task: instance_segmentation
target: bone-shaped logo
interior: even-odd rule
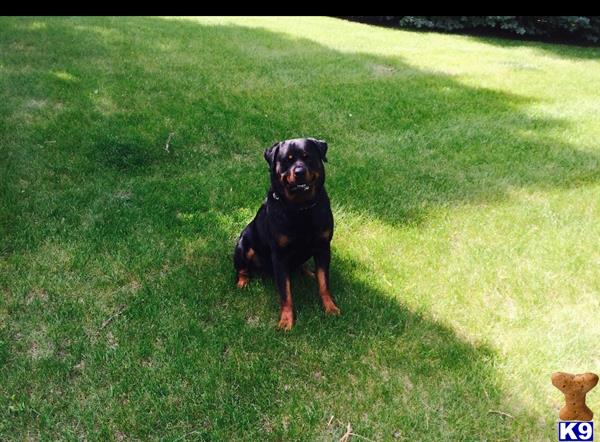
[[[599,379],[597,375],[593,373],[587,373],[575,375],[561,372],[552,373],[552,384],[564,394],[565,398],[565,405],[560,409],[559,416],[561,420],[591,421],[593,417],[593,413],[587,406],[585,402],[586,394],[595,387]]]

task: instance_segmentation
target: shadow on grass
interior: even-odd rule
[[[47,241],[74,245],[76,255],[69,270],[79,278],[111,257],[132,270],[145,285],[115,326],[121,345],[107,365],[102,344],[88,344],[86,334],[71,337],[79,346],[79,358],[88,356],[87,390],[99,389],[98,409],[84,406],[82,425],[92,433],[97,423],[137,436],[190,432],[211,438],[256,437],[266,432],[277,438],[309,437],[344,431],[340,425],[327,426],[330,415],[349,422],[366,437],[388,438],[398,429],[408,438],[414,430],[436,438],[496,438],[515,436],[515,428],[532,428],[536,419],[523,410],[515,423],[487,412],[507,404],[495,366],[495,352],[484,344],[473,344],[422,312],[412,312],[390,295],[363,281],[366,272],[350,258],[334,257],[332,281],[344,313],[339,319],[323,318],[312,286],[297,282],[298,326],[289,336],[275,332],[276,303],[272,283],[256,284],[243,296],[234,290],[230,255],[234,239],[259,204],[268,183],[261,151],[275,140],[307,134],[330,141],[328,187],[335,206],[373,216],[392,226],[425,221],[430,210],[449,205],[505,200],[513,188],[565,188],[599,180],[598,156],[562,142],[554,135],[568,126],[563,120],[529,117],[522,109],[534,99],[466,86],[450,76],[421,71],[396,58],[340,53],[308,40],[294,39],[265,30],[154,19],[3,19],[2,47],[9,49],[3,83],[5,126],[19,130],[16,141],[5,132],[3,229],[3,253],[7,258],[36,249]],[[77,398],[55,399],[64,414],[44,420],[47,429],[56,429],[60,422],[73,422]],[[25,394],[26,388],[45,390],[35,377],[9,393]],[[166,260],[174,267],[164,279],[149,280],[148,273],[158,274]],[[71,368],[65,364],[48,382],[57,386]],[[114,384],[121,406],[111,407],[113,396],[104,390]],[[164,147],[170,133],[176,133],[169,153]],[[17,322],[24,303],[14,299]],[[3,356],[15,361],[15,343]]]
[[[527,115],[522,108],[535,102],[532,98],[467,86],[446,75],[421,71],[404,63],[401,58],[339,53],[308,40],[294,39],[265,30],[231,26],[204,26],[192,22],[151,19],[49,19],[41,29],[25,19],[9,26],[2,44],[12,49],[5,71],[5,85],[12,85],[17,94],[7,94],[6,116],[29,124],[27,141],[46,162],[44,177],[51,183],[78,185],[93,177],[116,183],[135,176],[176,177],[182,173],[217,174],[198,198],[210,199],[213,184],[232,187],[220,171],[235,174],[235,182],[243,182],[232,208],[247,200],[260,198],[264,188],[261,151],[275,140],[305,135],[322,137],[330,142],[329,188],[335,204],[377,217],[390,224],[418,223],[435,207],[465,203],[481,203],[503,200],[512,189],[523,187],[544,188],[567,187],[599,180],[598,155],[580,150],[559,139],[558,135],[568,124],[562,120]],[[3,160],[8,175],[4,186],[16,188],[6,193],[9,206],[2,223],[13,233],[20,213],[27,213],[16,185],[23,177],[22,169],[9,167],[13,157],[19,161],[24,154],[7,136],[7,155]],[[76,220],[89,201],[80,201],[74,194],[74,203],[60,216]],[[43,229],[28,235],[25,247],[31,247],[44,235]],[[20,248],[9,238],[2,249]],[[168,153],[165,146],[170,134],[175,134]],[[77,48],[65,46],[64,41],[78,41]]]
[[[196,253],[185,266],[180,266],[158,284],[148,286],[146,295],[133,300],[125,318],[117,324],[120,342],[129,342],[139,358],[154,368],[139,368],[116,377],[114,388],[118,398],[138,405],[128,412],[144,417],[145,410],[163,406],[161,417],[143,422],[137,427],[126,424],[120,428],[124,433],[141,437],[160,432],[174,423],[180,435],[192,430],[202,440],[221,439],[243,434],[242,439],[297,440],[340,439],[351,422],[354,432],[373,440],[392,439],[395,434],[407,439],[416,434],[426,440],[508,439],[525,430],[540,435],[539,419],[500,387],[503,380],[497,370],[498,354],[483,342],[469,342],[425,312],[416,312],[399,302],[403,295],[386,293],[367,281],[371,276],[354,259],[334,254],[332,266],[332,289],[344,314],[333,319],[323,314],[314,281],[297,274],[293,280],[296,326],[289,334],[276,330],[278,309],[274,284],[270,279],[255,279],[244,292],[234,288],[228,253],[214,248],[230,239],[230,231],[215,221],[207,249]],[[166,384],[156,392],[130,386],[160,380]],[[104,359],[99,356],[89,366],[98,368],[98,385],[108,375],[100,369]],[[122,354],[115,371],[133,357],[129,354]],[[516,415],[516,421],[492,412],[503,411]],[[177,397],[177,409],[166,407],[173,396]],[[211,281],[208,275],[228,275],[225,279],[218,277]]]

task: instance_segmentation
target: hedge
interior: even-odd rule
[[[518,37],[565,41],[595,43],[600,42],[600,16],[353,16],[345,18],[354,20],[413,29],[427,29],[448,32],[475,32]]]

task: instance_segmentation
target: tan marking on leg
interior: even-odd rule
[[[276,240],[278,245],[281,247],[283,247],[287,246],[290,242],[291,241],[289,236],[282,234],[280,235],[278,235]]]
[[[332,298],[326,283],[325,273],[323,269],[319,268],[317,271],[317,278],[319,290],[319,294],[321,298],[325,312],[330,315],[338,315],[341,313],[339,308],[335,304]]]
[[[292,329],[293,323],[293,309],[291,287],[291,283],[289,277],[285,280],[285,300],[281,303],[280,318],[278,325],[279,328],[287,331]]]

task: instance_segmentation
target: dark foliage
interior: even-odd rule
[[[489,33],[506,36],[552,40],[590,43],[594,44],[600,42],[600,16],[353,16],[345,18],[354,20],[413,29],[427,29],[448,32],[474,32]]]

